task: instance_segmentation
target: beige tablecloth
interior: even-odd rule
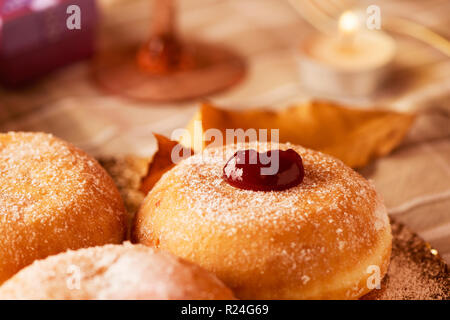
[[[361,170],[362,175],[373,180],[384,198],[390,214],[407,225],[437,248],[446,261],[450,262],[450,59],[434,49],[411,38],[395,35],[400,47],[393,79],[385,90],[373,96],[356,99],[320,95],[304,88],[298,79],[295,61],[295,47],[311,28],[285,0],[180,0],[180,25],[183,33],[216,42],[224,43],[237,50],[248,59],[249,69],[245,81],[232,90],[210,97],[213,102],[227,106],[282,106],[314,97],[337,99],[362,106],[381,105],[397,110],[418,110],[420,116],[404,143],[390,155],[374,162]],[[176,128],[184,127],[197,108],[198,102],[161,105],[138,103],[107,95],[96,87],[89,76],[89,63],[85,62],[68,67],[49,76],[31,87],[15,91],[0,89],[0,131],[27,130],[51,132],[79,146],[94,155],[134,154],[148,156],[154,152],[156,144],[150,132],[157,132],[168,135]],[[105,49],[114,41],[132,41],[146,38],[150,11],[148,0],[103,0],[102,5],[103,15],[100,46]],[[384,15],[400,15],[413,18],[450,38],[449,0],[434,0],[430,1],[377,1]]]

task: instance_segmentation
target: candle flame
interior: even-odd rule
[[[340,16],[339,21],[339,30],[346,33],[353,33],[359,28],[360,24],[360,23],[359,19],[357,15],[351,11],[346,11]]]

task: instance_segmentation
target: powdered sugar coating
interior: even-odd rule
[[[381,274],[385,273],[389,259],[391,235],[386,211],[378,194],[370,183],[340,161],[321,153],[290,144],[279,144],[252,143],[244,145],[230,145],[223,148],[210,148],[183,161],[163,176],[147,197],[137,217],[136,240],[156,244],[201,265],[214,272],[231,287],[240,298],[309,298],[306,287],[313,291],[320,285],[330,288],[330,292],[322,292],[324,297],[333,296],[332,290],[342,289],[346,298],[356,297],[367,292],[364,281],[368,264],[380,265]],[[302,156],[305,173],[304,181],[299,185],[283,191],[254,191],[235,188],[222,180],[222,169],[226,162],[237,150],[250,148],[262,152],[272,149],[293,149]]]
[[[11,132],[0,136],[0,283],[19,269],[36,259],[71,248],[76,248],[107,243],[116,243],[122,241],[124,236],[126,212],[117,189],[112,180],[96,160],[69,144],[48,134],[36,133]]]
[[[254,191],[235,188],[224,181],[222,175],[222,169],[228,159],[238,150],[256,148],[261,152],[270,149],[266,144],[259,144],[228,146],[224,148],[208,149],[203,153],[189,158],[172,170],[171,175],[175,175],[181,182],[178,194],[187,200],[189,210],[198,214],[204,219],[217,221],[221,223],[224,228],[235,226],[258,224],[281,224],[288,215],[294,221],[306,221],[310,215],[322,215],[324,219],[335,226],[336,234],[342,233],[341,223],[348,226],[355,217],[349,217],[346,209],[355,207],[366,208],[371,211],[370,218],[371,222],[365,228],[379,230],[390,225],[383,205],[372,184],[347,167],[340,161],[329,156],[310,150],[288,144],[276,145],[272,144],[271,149],[279,147],[283,150],[294,148],[302,157],[305,168],[305,177],[302,183],[292,188],[282,191]],[[292,223],[283,227],[296,229],[300,226]],[[242,208],[254,208],[242,215]],[[354,241],[363,241],[364,237],[358,236]]]
[[[70,251],[37,261],[17,274],[3,285],[0,289],[0,299],[234,299],[231,291],[217,278],[198,267],[165,252],[140,245],[133,245],[126,243],[122,245],[110,245]]]

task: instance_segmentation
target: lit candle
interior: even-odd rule
[[[350,10],[341,15],[338,25],[340,32],[333,37],[315,34],[304,42],[301,47],[300,66],[300,75],[305,83],[314,89],[340,95],[352,94],[361,95],[370,94],[378,85],[387,72],[396,52],[396,46],[394,40],[388,35],[380,31],[368,30],[363,30],[358,16]]]
[[[353,46],[353,42],[355,34],[360,27],[360,23],[359,19],[357,15],[350,11],[346,11],[340,16],[338,25],[342,40],[341,41],[341,45],[342,49],[350,48]]]

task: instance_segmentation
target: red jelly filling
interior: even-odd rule
[[[304,169],[302,159],[299,154],[292,149],[285,150],[272,150],[260,153],[253,149],[247,150],[239,150],[229,159],[223,169],[223,179],[232,186],[243,189],[257,191],[270,191],[274,190],[278,191],[287,189],[295,186],[301,183],[304,177]]]

